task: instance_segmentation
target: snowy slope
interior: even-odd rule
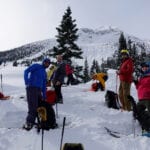
[[[78,30],[79,39],[76,41],[80,48],[82,49],[83,53],[83,60],[75,60],[76,63],[84,64],[85,58],[87,58],[89,65],[91,65],[94,58],[96,60],[101,64],[103,58],[105,60],[109,57],[113,57],[114,52],[118,50],[118,45],[120,34],[124,31],[122,31],[117,28],[113,27],[102,27],[97,29],[82,28]],[[50,50],[52,50],[53,47],[57,45],[56,39],[46,39],[48,40],[39,41],[25,45],[24,45],[16,50],[25,51],[27,51],[27,54],[32,48],[31,54],[26,56],[24,59],[30,59],[35,58],[42,55],[43,56],[45,56],[47,51]],[[150,52],[150,42],[138,38],[132,35],[130,35],[126,33],[124,33],[127,43],[130,38],[132,42],[132,44],[136,43],[138,52],[140,53],[141,51],[141,46],[144,46],[146,50],[147,53]],[[22,61],[22,60],[23,59],[19,60]]]
[[[141,130],[137,121],[135,124],[132,117],[132,112],[122,112],[119,110],[110,109],[106,107],[104,98],[105,92],[96,92],[86,91],[90,88],[92,81],[90,83],[73,86],[63,87],[64,104],[58,104],[58,116],[57,121],[61,128],[44,132],[44,150],[59,150],[62,127],[61,129],[63,117],[66,117],[66,123],[64,135],[63,143],[76,143],[81,142],[86,150],[141,150],[149,150],[150,141],[148,137],[136,136],[141,134]],[[0,101],[0,108],[1,112],[0,119],[0,150],[41,150],[41,133],[37,134],[36,130],[34,129],[28,132],[15,127],[21,127],[25,120],[27,112],[27,105],[25,95],[25,88],[23,79],[23,75],[24,67],[13,67],[9,65],[5,67],[0,66],[0,74],[3,74],[3,81],[2,88],[5,95],[10,95],[12,99],[5,101]],[[108,70],[109,78],[106,84],[106,88],[110,90],[116,91],[116,87],[118,87],[119,81],[116,79],[115,70]],[[120,138],[116,138],[109,136],[103,127],[108,127],[112,129],[120,132],[125,135]],[[136,90],[133,84],[131,90],[131,94],[137,100]],[[133,131],[133,124],[136,130],[136,135],[134,138]],[[8,129],[7,127],[13,127],[12,129]]]
[[[93,30],[94,29],[83,28],[79,30],[79,38],[77,42],[82,49],[83,51],[83,57],[87,59],[90,65],[93,60],[93,58],[99,62],[100,65],[102,61],[102,57],[105,60],[110,57],[113,57],[115,51],[118,51],[119,40],[120,34],[124,31],[119,30],[118,28],[112,27],[101,27],[101,28]],[[148,41],[145,41],[138,38],[132,35],[130,35],[126,33],[124,33],[127,43],[129,39],[132,41],[132,44],[136,43],[138,53],[142,52],[141,51],[141,45],[145,46],[146,52],[148,53],[150,49],[150,45]]]

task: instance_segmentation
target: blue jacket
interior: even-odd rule
[[[44,99],[46,99],[46,81],[47,77],[45,69],[43,65],[39,64],[34,64],[30,66],[24,71],[24,77],[25,85],[28,86],[40,88],[42,91],[43,100]]]

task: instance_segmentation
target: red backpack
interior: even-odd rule
[[[46,90],[46,95],[47,99],[46,100],[49,104],[54,105],[56,102],[56,95],[55,90],[48,90],[47,92]]]
[[[93,83],[91,86],[91,87],[93,91],[97,91],[98,89],[98,83]]]
[[[4,98],[4,96],[0,91],[0,98]]]

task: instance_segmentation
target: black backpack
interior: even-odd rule
[[[82,144],[80,143],[65,143],[62,150],[84,150],[84,148]]]
[[[107,81],[108,79],[108,75],[106,75],[103,77],[104,81]]]
[[[118,94],[115,93],[115,92],[108,90],[107,89],[105,96],[105,102],[109,109],[110,108],[119,109],[120,107],[118,99]]]
[[[39,128],[46,130],[52,129],[56,128],[57,124],[56,123],[55,112],[53,108],[48,102],[44,101],[40,101],[39,104],[39,106],[37,110],[38,114],[38,124]]]
[[[133,97],[132,96],[128,96],[129,101],[130,100],[133,110],[133,115],[134,119],[137,119],[141,126],[142,130],[144,130],[148,132],[150,132],[150,112],[146,110],[146,106],[142,104],[138,103],[137,105]]]

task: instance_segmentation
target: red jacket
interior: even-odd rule
[[[4,98],[4,94],[0,92],[0,98]]]
[[[73,72],[73,71],[69,64],[66,64],[66,75],[72,74]]]
[[[133,79],[132,75],[134,70],[133,63],[133,61],[130,57],[124,60],[123,61],[121,65],[119,71],[119,75],[118,73],[120,80],[121,81],[125,81],[131,83]]]
[[[141,77],[136,85],[136,87],[138,95],[138,99],[141,100],[150,100],[150,74],[146,75],[148,76]]]

